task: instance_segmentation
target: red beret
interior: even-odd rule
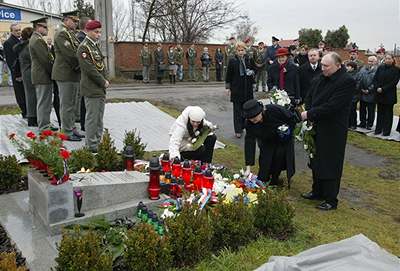
[[[385,53],[385,48],[380,48],[375,52],[378,53]]]
[[[287,48],[278,48],[278,50],[277,50],[275,55],[276,57],[281,56],[289,55],[289,52]]]
[[[250,42],[252,40],[251,37],[247,37],[244,41],[246,43]]]
[[[86,30],[95,30],[93,29],[101,28],[102,26],[100,22],[101,21],[95,20],[89,20],[86,24],[85,26]]]
[[[358,50],[356,49],[352,49],[351,48],[350,53],[358,53]]]

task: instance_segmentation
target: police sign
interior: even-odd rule
[[[12,8],[8,8],[0,7],[0,20],[19,21],[21,20],[21,10]]]

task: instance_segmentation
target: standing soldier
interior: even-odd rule
[[[142,72],[143,78],[143,83],[149,83],[150,72],[150,68],[152,60],[151,58],[151,54],[148,47],[148,43],[145,43],[142,48],[140,54],[141,64],[142,62],[143,68]]]
[[[228,40],[228,44],[225,49],[226,57],[225,56],[226,62],[227,63],[229,63],[230,59],[234,58],[236,53],[236,47],[235,49],[236,43],[236,39],[233,37],[232,37]]]
[[[195,49],[195,44],[193,43],[188,50],[186,54],[187,59],[189,67],[189,81],[195,81],[196,76],[195,72],[195,68],[197,53]]]
[[[160,43],[157,44],[157,48],[154,52],[155,70],[156,71],[157,83],[160,84],[162,83],[162,80],[164,72],[165,67],[164,66],[164,53],[162,49],[162,44]]]
[[[59,89],[60,101],[62,131],[68,136],[68,141],[81,141],[82,135],[80,135],[74,126],[76,115],[75,117],[75,112],[77,105],[79,102],[79,88],[80,74],[79,63],[76,52],[79,45],[79,42],[75,34],[75,30],[79,21],[77,15],[77,11],[63,13],[63,22],[57,31],[54,39],[55,57],[55,61],[52,72],[52,79],[56,81]]]
[[[183,80],[183,64],[184,52],[182,47],[180,43],[178,43],[175,49],[175,60],[177,67],[177,72],[178,80],[181,81]]]
[[[50,119],[52,104],[52,81],[51,79],[52,65],[54,61],[54,57],[49,50],[46,42],[43,37],[47,35],[48,31],[47,22],[47,16],[33,21],[34,31],[29,42],[29,46],[32,62],[31,71],[32,83],[35,87],[37,99],[37,117],[38,127],[40,131],[48,129],[57,130],[57,128],[51,126]]]
[[[262,41],[258,43],[258,50],[255,51],[254,59],[256,70],[256,84],[255,91],[258,91],[259,85],[259,81],[261,80],[262,87],[262,91],[265,92],[266,90],[266,65],[265,52],[266,50],[263,42]]]
[[[106,90],[109,86],[109,82],[106,78],[106,71],[104,62],[104,58],[97,43],[101,35],[101,23],[96,20],[90,20],[86,25],[87,35],[84,41],[79,45],[77,53],[81,72],[80,91],[85,100],[86,110],[86,118],[85,122],[86,128],[86,147],[93,152],[97,152],[97,149],[102,137],[103,129],[103,120],[106,94]]]
[[[170,44],[167,54],[168,61],[169,67],[169,75],[170,83],[173,84],[171,83],[175,84],[176,80],[176,71],[177,69],[175,61],[175,49],[172,44],[171,46]]]
[[[246,53],[251,61],[252,60],[253,60],[256,53],[256,51],[253,47],[253,39],[251,37],[247,37],[244,42],[245,42],[246,46]]]

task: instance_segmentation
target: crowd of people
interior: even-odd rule
[[[103,119],[106,91],[109,84],[104,63],[104,58],[98,45],[101,32],[101,25],[99,21],[86,18],[79,18],[76,11],[63,13],[62,23],[58,28],[54,36],[54,42],[48,35],[47,17],[43,17],[32,21],[32,27],[21,28],[17,23],[10,24],[10,35],[3,45],[5,60],[11,73],[12,83],[18,105],[21,111],[22,117],[26,119],[29,127],[37,127],[41,131],[49,129],[55,131],[61,130],[67,137],[68,141],[80,141],[84,138],[87,147],[93,152],[97,152],[97,147],[101,139],[103,128]],[[55,110],[59,127],[54,126],[49,119],[53,106]],[[80,124],[80,132],[78,129],[76,123]],[[86,135],[82,135],[81,131],[85,131]]]

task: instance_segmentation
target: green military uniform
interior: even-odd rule
[[[184,52],[182,48],[180,47],[176,47],[175,52],[175,62],[177,66],[177,72],[178,80],[182,81],[183,79],[183,66]]]
[[[236,51],[235,44],[228,44],[226,47],[225,51],[226,55],[226,58],[224,59],[228,60],[225,62],[228,64],[230,59],[235,57]]]
[[[143,82],[145,83],[149,83],[150,73],[150,67],[152,63],[152,57],[148,47],[144,47],[141,49],[140,56],[141,62],[143,66],[142,74],[143,76]]]
[[[343,64],[345,65],[350,62],[355,62],[357,65],[357,71],[360,71],[363,66],[364,66],[364,62],[361,60],[360,59],[352,60],[348,59],[350,60],[343,61],[345,62]]]
[[[29,49],[30,51],[32,64],[31,65],[31,75],[32,83],[35,87],[36,94],[37,100],[37,117],[38,127],[40,131],[45,130],[51,128],[50,121],[50,117],[52,105],[52,81],[51,79],[52,65],[54,61],[54,57],[49,51],[47,44],[42,35],[38,32],[34,31],[30,39],[29,44]],[[47,23],[44,20],[43,23]]]
[[[106,69],[104,63],[104,58],[96,42],[89,38],[87,35],[83,42],[79,46],[77,52],[81,72],[80,91],[85,100],[86,110],[85,128],[86,132],[86,145],[91,151],[96,151],[102,137],[103,129],[103,121],[106,93],[105,85],[107,81],[106,76]]]
[[[52,79],[56,81],[59,88],[61,111],[61,117],[62,129],[66,135],[70,136],[74,135],[72,131],[74,127],[76,109],[79,102],[79,85],[80,77],[79,62],[76,54],[79,43],[73,30],[68,29],[63,23],[55,34],[54,42],[55,54],[55,61],[52,72]]]
[[[254,58],[256,53],[256,49],[255,49],[251,46],[246,48],[246,53],[251,61],[252,58],[253,60]]]
[[[187,57],[189,69],[189,80],[191,81],[195,81],[196,79],[195,69],[197,53],[195,49],[193,48],[189,48],[187,52]]]
[[[264,91],[266,91],[266,78],[267,74],[265,54],[266,53],[266,49],[265,48],[261,50],[259,49],[255,50],[254,55],[254,61],[256,68],[256,86],[255,90],[258,91],[259,82],[261,79],[262,89]]]

